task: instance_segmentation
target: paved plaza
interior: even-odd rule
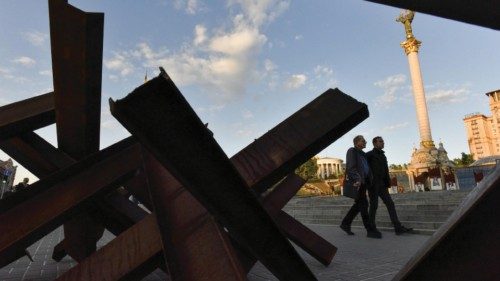
[[[319,280],[391,280],[398,271],[430,236],[425,235],[411,234],[397,236],[392,232],[383,232],[383,239],[375,239],[367,238],[364,230],[360,228],[352,228],[356,235],[352,236],[347,235],[337,227],[317,225],[307,225],[314,231],[338,247],[338,251],[330,265],[325,267],[307,254],[299,249],[299,252]],[[26,256],[0,270],[0,280],[53,280],[76,264],[71,258],[67,257],[58,263],[51,259],[53,247],[63,238],[63,228],[59,228],[52,233],[28,248],[35,262],[31,262]],[[260,264],[257,264],[248,275],[248,279],[252,281],[277,280],[269,271]],[[158,270],[148,276],[143,280],[166,280],[166,275]],[[112,234],[106,233],[97,246],[102,246],[113,238]]]

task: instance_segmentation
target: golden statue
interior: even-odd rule
[[[412,31],[411,24],[414,17],[414,11],[408,10],[404,10],[396,20],[398,22],[399,22],[403,23],[405,27],[406,37],[408,39],[412,38],[414,37],[412,33]]]

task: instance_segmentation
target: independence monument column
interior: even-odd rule
[[[446,189],[445,185],[449,185],[451,181],[456,182],[456,177],[454,180],[453,170],[454,165],[449,159],[442,143],[439,144],[439,148],[436,148],[432,139],[431,131],[426,102],[421,72],[418,57],[418,52],[421,42],[416,39],[413,34],[411,25],[415,12],[406,9],[395,21],[403,23],[405,28],[406,38],[401,44],[408,58],[414,98],[420,137],[420,145],[418,149],[414,148],[411,157],[411,161],[407,171],[410,183],[410,187],[413,191],[436,190]]]
[[[435,147],[432,139],[430,125],[427,108],[420,67],[418,57],[418,52],[421,42],[416,39],[412,33],[411,23],[413,19],[414,15],[413,11],[406,10],[395,20],[404,24],[406,35],[406,40],[401,44],[408,58],[413,91],[418,123],[420,136],[420,145],[428,148]]]

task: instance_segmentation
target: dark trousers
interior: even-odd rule
[[[355,202],[342,221],[342,225],[351,226],[352,222],[359,212],[361,214],[362,220],[365,227],[368,231],[373,230],[369,221],[368,206],[368,201],[366,195],[367,186],[362,184],[359,190],[359,194],[358,198]]]
[[[370,198],[369,217],[370,224],[374,226],[376,225],[375,221],[378,204],[378,197],[380,197],[386,206],[392,223],[395,228],[401,227],[401,224],[399,220],[396,212],[395,205],[388,191],[388,188],[383,186],[378,186],[374,185],[368,190],[369,198]]]

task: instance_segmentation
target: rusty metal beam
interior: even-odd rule
[[[49,0],[50,30],[56,119],[58,147],[77,161],[99,150],[99,137],[100,123],[103,35],[104,13],[86,13],[68,4],[66,0]]]
[[[326,266],[330,264],[337,250],[337,248],[320,236],[299,222],[284,211],[281,211],[274,219],[277,224],[290,240],[320,262]]]
[[[33,184],[32,188],[41,188],[45,191],[0,215],[0,228],[4,234],[0,236],[0,268],[11,260],[12,254],[27,247],[57,227],[72,215],[89,206],[83,203],[88,202],[121,183],[132,176],[140,164],[140,146],[129,142],[121,142],[119,146],[114,146],[58,172]]]
[[[420,249],[401,270],[393,280],[497,280],[500,275],[499,263],[500,259],[500,225],[498,221],[498,214],[500,210],[500,169],[498,168],[486,178],[474,189],[468,195],[457,209],[437,231]]]
[[[333,142],[342,136],[368,117],[369,113],[366,105],[343,93],[338,89],[330,89],[325,92],[249,145],[230,159],[245,180],[256,192],[261,193],[321,151]]]
[[[0,143],[0,149],[2,149],[17,161],[35,174],[38,178],[44,178],[62,168],[67,167],[75,163],[75,160],[53,146],[35,133],[32,132],[23,134]],[[147,213],[139,207],[128,200],[116,192],[114,192],[104,198],[99,198],[96,203],[99,208],[98,217],[99,221],[109,230],[114,234],[118,235],[122,232],[130,227],[144,217]],[[0,201],[0,213],[4,212],[29,199],[46,190],[44,187],[30,186],[31,188],[17,192],[13,196]],[[131,269],[131,275],[140,276],[146,275],[155,269],[158,265],[165,270],[164,262],[161,253],[157,253],[158,258],[151,257],[150,262],[144,262],[140,268],[135,269]],[[59,244],[55,246],[52,257],[55,261],[60,261],[66,254],[64,246],[66,240],[62,240]],[[142,184],[142,187],[146,192],[144,176],[137,176],[123,185],[125,186]],[[109,149],[113,149],[113,147],[122,145],[123,142],[128,142],[131,146],[134,142],[129,138],[111,146]],[[25,255],[23,251],[20,251],[17,256]]]
[[[79,160],[99,150],[101,97],[103,38],[104,14],[84,12],[68,4],[66,0],[49,0],[49,12],[54,90],[58,147],[74,159]],[[89,216],[83,213],[65,223],[64,230],[65,239],[64,250],[77,261],[81,261],[96,249],[96,244],[102,235],[104,230],[103,226],[93,222]]]
[[[140,169],[137,173],[135,177],[128,182],[124,187],[133,195],[149,210],[153,210],[153,208],[151,200],[147,186],[147,182],[146,175],[143,169]]]
[[[290,199],[294,197],[300,188],[304,185],[306,181],[302,178],[294,173],[292,173],[286,177],[273,188],[271,192],[264,196],[262,200],[262,204],[271,217],[275,217],[282,209],[286,205]]]
[[[42,179],[77,162],[66,154],[56,148],[35,133],[31,132],[7,140],[0,143],[0,148],[10,156],[30,171],[36,176]],[[48,189],[51,185],[30,185],[29,189],[17,192],[11,196],[0,201],[0,214],[6,211]],[[114,151],[119,151],[125,147],[133,145],[137,143],[130,137],[114,144],[92,156],[94,158],[104,159],[105,157],[112,156]]]
[[[305,182],[305,180],[295,174],[291,174],[274,187],[271,192],[264,197],[262,201],[263,206],[283,232],[287,237],[313,257],[326,266],[330,264],[337,250],[336,247],[286,213],[281,210],[286,204],[296,193]],[[240,259],[248,271],[255,263],[256,260],[241,254]],[[242,248],[236,246],[238,250],[245,252]]]
[[[0,107],[0,141],[2,141],[20,134],[38,129],[52,124],[55,122],[54,99],[53,92],[49,93],[13,103]]]
[[[479,1],[461,0],[442,0],[438,1],[428,0],[367,0],[367,1],[411,10],[428,14],[449,19],[477,25],[494,29],[496,30],[500,30],[500,1],[498,0]]]
[[[147,82],[125,98],[116,102],[110,101],[112,114],[139,140],[198,201],[229,231],[230,235],[247,248],[278,278],[290,280],[315,280],[315,277],[288,241],[284,237],[254,196],[249,190],[247,185],[214,139],[211,133],[204,125],[165,72],[162,72],[158,77]]]
[[[269,131],[263,136],[232,157],[231,161],[250,187],[258,192],[262,192],[284,176],[293,171],[302,163],[323,149],[368,116],[366,105],[358,102],[336,89],[329,90]],[[286,221],[295,221],[298,228],[303,230],[304,238],[285,232],[285,234],[290,235],[296,243],[304,248],[307,244],[316,246],[305,250],[310,253],[323,264],[328,264],[331,260],[336,251],[335,246],[318,236],[297,221],[290,217]],[[306,237],[317,237],[316,242],[306,241]],[[332,251],[321,256],[315,249],[323,253],[326,248]],[[148,200],[147,196],[142,195],[143,200]],[[138,185],[139,191],[145,185]],[[291,195],[287,194],[284,198]]]
[[[141,220],[149,214],[136,204],[127,199],[126,197],[117,190],[108,195],[104,198],[99,198],[95,204],[99,207],[99,211],[97,214],[97,219],[102,222],[108,230],[116,236],[117,236]]]
[[[147,151],[143,148],[143,159],[148,180],[148,186],[158,224],[163,246],[163,251],[171,280],[245,280],[246,276],[226,233],[200,203]]]
[[[129,278],[134,273],[130,270],[139,268],[145,264],[158,264],[150,261],[161,258],[161,240],[155,216],[150,214],[118,236],[96,252],[91,255],[76,266],[70,269],[62,275],[56,280],[61,281],[66,280],[70,281],[83,280],[121,280]]]
[[[1,142],[0,143],[0,148],[11,157],[39,178],[43,178],[55,172],[64,167],[67,167],[76,162],[65,154],[59,151],[49,143],[33,132],[28,132]],[[30,185],[30,188],[18,191],[11,196],[0,201],[0,214],[28,199],[43,191],[47,186]]]

